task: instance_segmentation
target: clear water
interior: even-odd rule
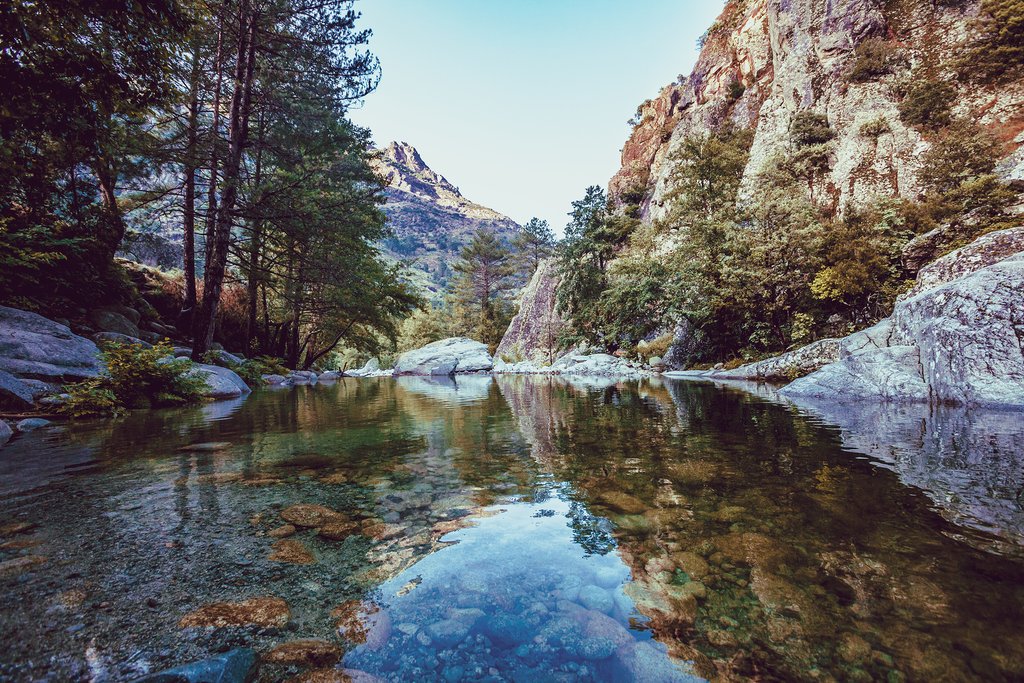
[[[469,377],[455,381],[413,378],[346,380],[335,384],[258,392],[246,400],[186,410],[143,411],[114,422],[81,423],[22,436],[0,451],[0,591],[0,680],[124,680],[244,645],[265,653],[283,643],[310,638],[335,643],[345,651],[337,666],[358,680],[543,681],[830,680],[1024,680],[1024,420],[1020,414],[871,406],[785,405],[732,388],[681,382]],[[283,598],[289,614],[278,623],[199,626],[181,620],[210,604],[260,597]],[[319,504],[339,513],[351,532],[323,535],[302,526],[286,540],[300,544],[302,565],[270,558],[281,544],[273,535],[295,504]],[[284,680],[332,665],[331,661],[262,664],[258,680]]]

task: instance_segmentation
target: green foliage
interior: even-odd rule
[[[738,78],[734,78],[729,82],[728,99],[732,101],[738,100],[744,94],[746,89],[742,82]]]
[[[516,269],[522,276],[529,278],[537,268],[540,262],[552,254],[556,243],[556,238],[547,221],[534,217],[524,225],[522,231],[513,238],[511,245],[513,252],[513,262]]]
[[[882,135],[891,132],[891,127],[888,120],[882,115],[880,115],[863,123],[858,131],[862,136],[876,139]]]
[[[929,190],[941,194],[947,193],[955,190],[965,182],[992,173],[1000,153],[1000,146],[993,136],[973,122],[961,120],[954,123],[940,133],[934,140],[922,159],[922,167],[919,176]]]
[[[459,306],[469,312],[474,322],[468,326],[472,331],[472,337],[488,345],[492,350],[497,347],[511,318],[511,306],[503,296],[516,286],[512,278],[515,271],[510,250],[491,232],[481,229],[462,250],[454,268],[459,275],[454,290],[454,296]]]
[[[255,388],[264,385],[263,375],[268,374],[287,375],[290,371],[283,363],[281,359],[266,355],[251,359],[246,359],[239,363],[227,358],[218,351],[209,351],[204,354],[202,359],[204,363],[224,367],[233,371],[251,387]]]
[[[914,77],[906,87],[905,95],[899,106],[900,119],[908,125],[915,126],[930,130],[936,130],[950,124],[952,120],[952,105],[957,91],[948,83],[924,78]]]
[[[1024,71],[1024,0],[983,0],[968,51],[958,65],[961,76],[966,80],[983,82],[1004,83],[1019,77]]]
[[[884,75],[891,73],[895,50],[895,46],[891,42],[879,37],[870,37],[858,44],[855,50],[854,61],[849,73],[849,80],[856,82],[864,82],[876,79]]]
[[[806,110],[798,113],[792,119],[789,132],[792,143],[798,148],[808,147],[826,144],[835,138],[835,132],[831,127],[826,116]]]
[[[104,375],[68,386],[69,399],[59,410],[73,417],[92,415],[115,415],[126,408],[171,406],[197,402],[202,399],[206,386],[205,380],[192,372],[194,365],[188,358],[174,358],[173,346],[166,340],[150,348],[137,344],[110,343],[105,345],[101,355],[106,369]]]

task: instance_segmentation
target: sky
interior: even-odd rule
[[[382,62],[382,83],[350,115],[357,124],[370,128],[379,147],[395,139],[415,145],[428,165],[458,187],[466,197],[523,223],[534,216],[546,219],[560,235],[573,200],[581,198],[587,185],[605,186],[618,167],[621,149],[631,130],[626,123],[638,106],[682,73],[688,74],[697,56],[696,40],[711,25],[724,4],[718,0],[356,0],[355,7],[362,15],[361,25],[374,31],[369,46]]]

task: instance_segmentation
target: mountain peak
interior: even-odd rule
[[[506,216],[468,200],[461,193],[459,188],[429,167],[415,147],[405,141],[393,141],[379,151],[373,163],[376,171],[385,179],[392,190],[404,192],[429,201],[446,209],[451,210],[471,218],[490,220],[509,220]]]

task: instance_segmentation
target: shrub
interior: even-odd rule
[[[68,386],[69,399],[60,407],[62,413],[75,417],[90,415],[116,415],[125,408],[170,406],[197,402],[202,399],[206,385],[204,378],[192,374],[194,365],[188,358],[174,358],[172,345],[165,340],[152,347],[135,344],[111,343],[105,346],[101,356],[107,368],[104,375]]]
[[[281,359],[265,355],[254,359],[247,359],[240,363],[233,362],[217,351],[209,351],[202,357],[205,363],[211,364],[230,369],[240,376],[251,388],[264,385],[263,375],[268,374],[288,375],[289,371]]]
[[[801,111],[793,119],[790,126],[790,137],[794,145],[798,147],[806,147],[828,143],[835,137],[835,132],[830,126],[826,116],[810,111]]]
[[[952,106],[956,93],[955,89],[948,84],[928,79],[915,79],[907,86],[905,96],[899,107],[900,117],[906,124],[925,128],[931,130],[937,130],[950,124],[952,120]]]
[[[884,116],[880,115],[868,121],[861,125],[859,132],[862,136],[876,139],[882,135],[891,131],[890,124]]]
[[[739,99],[744,93],[746,88],[740,80],[734,77],[730,82],[729,85],[728,95],[730,100],[734,101]]]
[[[854,61],[849,74],[849,80],[856,82],[863,82],[872,80],[886,74],[891,73],[894,50],[894,46],[882,38],[874,37],[865,40],[856,47]]]
[[[986,82],[1006,82],[1018,77],[1024,69],[1024,0],[983,0],[979,18],[974,27],[973,38],[968,51],[959,64],[960,76],[965,79]]]

